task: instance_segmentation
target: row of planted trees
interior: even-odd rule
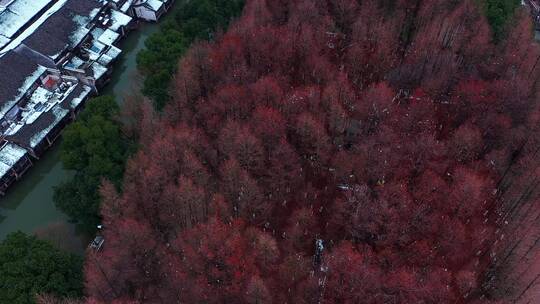
[[[537,210],[535,196],[527,192],[536,185],[520,175],[535,177],[533,134],[538,120],[537,91],[539,47],[531,41],[531,24],[522,10],[506,39],[495,45],[486,19],[476,1],[319,1],[309,0],[281,1],[249,0],[241,18],[214,43],[197,43],[180,62],[170,101],[159,116],[144,102],[130,123],[140,141],[140,150],[128,163],[121,194],[108,182],[102,188],[106,245],[101,253],[89,252],[86,264],[86,289],[90,303],[484,303],[525,299],[535,278],[523,280],[514,274],[504,274],[512,259],[499,257],[514,252],[503,237],[507,230],[526,239],[525,255],[537,252],[535,217],[525,210]],[[316,240],[323,240],[323,246],[315,247]],[[512,228],[504,227],[510,219]],[[516,280],[500,280],[505,276]]]

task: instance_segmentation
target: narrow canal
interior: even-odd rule
[[[36,233],[52,241],[64,249],[81,253],[88,240],[77,232],[74,224],[69,222],[67,216],[55,207],[53,199],[54,188],[71,177],[73,173],[64,169],[60,160],[59,146],[60,139],[24,176],[24,177],[9,190],[6,196],[0,199],[0,242],[10,233],[18,230],[28,233]],[[136,57],[137,53],[144,47],[145,40],[159,29],[159,23],[141,23],[139,27],[133,31],[119,44],[123,52],[121,57],[115,65],[110,84],[102,90],[101,94],[113,94],[121,104],[124,96],[132,94],[137,90],[137,80]],[[169,12],[160,23],[173,16],[174,12]]]

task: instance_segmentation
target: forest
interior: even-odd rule
[[[85,291],[89,303],[525,303],[538,287],[538,174],[538,89],[540,49],[532,39],[532,23],[525,8],[498,18],[507,1],[493,1],[491,6],[474,1],[412,0],[385,1],[367,0],[249,0],[240,18],[212,41],[197,41],[181,59],[166,100],[156,108],[146,100],[130,109],[130,126],[137,134],[139,151],[128,160],[121,188],[106,180],[101,187],[101,215],[106,243],[102,251],[88,251],[85,263]]]
[[[528,11],[515,0],[246,0],[179,1],[176,16],[149,39],[136,61],[143,78],[142,97],[136,92],[119,107],[111,96],[96,97],[65,132],[60,154],[65,167],[76,172],[73,178],[55,190],[55,203],[87,232],[93,233],[97,224],[103,224],[105,243],[100,251],[88,249],[84,260],[31,236],[15,232],[0,244],[0,302],[52,304],[223,303],[422,303],[523,304],[540,302],[540,156],[538,92],[540,48],[533,38],[533,26]]]

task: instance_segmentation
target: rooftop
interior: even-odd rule
[[[113,22],[111,26],[109,28],[114,31],[118,31],[119,30],[121,26],[126,26],[131,22],[133,18],[119,11],[115,10],[111,10],[111,18]]]
[[[10,39],[45,8],[54,0],[21,0],[9,1],[3,0],[4,6],[0,3],[0,35]]]
[[[87,75],[94,77],[94,79],[98,80],[101,79],[107,72],[108,70],[109,69],[104,66],[96,61],[94,62],[93,62],[87,70]]]
[[[0,178],[6,175],[13,166],[18,162],[27,154],[26,150],[12,143],[8,143],[0,149]]]
[[[73,56],[69,61],[65,62],[63,66],[66,67],[74,69],[84,69],[85,64],[86,62],[80,58],[76,56]]]
[[[98,41],[104,44],[108,45],[112,45],[117,41],[120,36],[118,33],[109,29],[106,29],[106,30],[102,32],[100,36],[98,37]]]
[[[33,34],[48,18],[62,8],[68,0],[59,0],[55,3],[44,13],[21,33],[17,37],[12,39],[9,44],[5,45],[3,49],[1,49],[0,53],[4,53],[16,47],[21,44],[23,40],[24,40],[29,36]]]
[[[18,102],[46,70],[46,68],[13,51],[9,51],[9,52],[0,57],[0,65],[3,69],[0,69],[0,96],[0,118],[5,116],[8,111]]]
[[[40,130],[41,129],[36,129],[37,132],[33,134],[33,135],[29,140],[28,145],[34,149],[51,131],[55,127],[69,114],[69,110],[65,109],[59,105],[55,107],[50,111],[45,114],[52,116],[52,122],[44,128]],[[44,120],[48,118],[44,117]]]
[[[6,9],[9,4],[15,0],[0,0],[0,12]]]
[[[128,0],[122,4],[120,8],[120,11],[124,13],[127,13],[132,4],[133,0]]]
[[[7,143],[4,147],[0,149],[0,162],[1,162],[10,166],[14,166],[20,159],[26,155],[26,150],[16,145],[11,143]]]
[[[99,59],[97,60],[98,62],[99,63],[104,66],[110,66],[111,63],[120,55],[122,51],[118,48],[114,46],[111,46],[107,52],[101,55]]]
[[[154,11],[158,11],[163,5],[164,3],[158,0],[147,0],[146,3],[146,5]]]
[[[16,118],[11,120],[12,122],[9,127],[4,130],[4,135],[9,136],[16,134],[27,125],[31,125],[38,120],[43,114],[52,110],[52,108],[61,103],[75,88],[79,84],[74,80],[64,80],[57,76],[52,77],[57,78],[52,81],[58,87],[53,90],[48,89],[43,85],[34,90],[24,106],[18,105],[10,112],[14,111]]]
[[[67,109],[75,109],[79,107],[79,106],[91,92],[92,90],[93,89],[88,86],[82,86],[78,85],[70,94],[71,95],[67,97],[62,104],[62,108],[63,107]]]
[[[1,35],[0,36],[0,49],[1,49],[11,41],[10,39],[5,37]]]
[[[22,147],[34,149],[63,119],[67,117],[71,110],[77,107],[91,91],[91,88],[81,83],[74,77],[63,75],[57,70],[52,70],[44,76],[35,89],[29,91],[24,101],[13,106],[5,116],[2,121],[3,135],[5,139]]]
[[[4,177],[11,169],[11,167],[1,162],[0,163],[0,178]]]
[[[55,12],[30,34],[23,42],[31,48],[56,60],[62,52],[70,47],[74,47],[79,44],[90,31],[91,23],[100,11],[104,5],[100,0],[67,0],[64,5]]]
[[[23,124],[20,128],[18,128],[14,134],[6,136],[6,139],[21,146],[34,149],[50,132],[57,125],[69,114],[69,110],[63,108],[60,104],[56,104],[48,112],[42,112],[30,123]]]

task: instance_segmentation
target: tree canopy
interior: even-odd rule
[[[83,288],[82,265],[82,258],[73,254],[63,252],[53,247],[50,243],[40,240],[33,236],[28,236],[21,232],[9,234],[0,244],[0,302],[14,304],[34,304],[36,296],[43,293],[52,294],[61,297],[81,297]]]
[[[520,6],[521,0],[484,0],[483,3],[485,11],[486,16],[492,28],[495,41],[496,40],[501,40],[506,30],[507,25],[512,21],[516,8]]]
[[[153,100],[156,109],[162,109],[170,99],[170,82],[177,68],[177,62],[191,43],[196,40],[210,40],[216,30],[226,28],[232,19],[240,14],[244,4],[244,0],[201,0],[197,1],[182,1],[176,5],[174,18],[165,22],[158,32],[149,37],[145,44],[145,48],[137,55],[137,64],[139,69],[145,76],[142,93]]]
[[[507,38],[495,45],[487,18],[476,1],[416,0],[383,1],[373,0],[249,0],[240,19],[214,41],[195,43],[180,61],[170,92],[171,98],[159,116],[147,110],[142,119],[140,150],[128,163],[121,194],[111,185],[102,188],[105,247],[99,254],[90,254],[86,267],[88,295],[96,303],[164,302],[219,303],[505,303],[514,295],[498,293],[492,269],[500,269],[504,223],[521,201],[529,199],[529,189],[537,187],[539,164],[518,181],[524,191],[510,192],[500,181],[537,156],[538,147],[522,148],[538,131],[537,83],[540,76],[540,47],[532,42],[530,18],[522,11],[508,29]]]
[[[128,144],[121,132],[120,125],[115,119],[120,109],[112,96],[101,96],[90,100],[77,121],[67,127],[63,134],[63,140],[61,144],[61,160],[66,169],[75,171],[74,178],[56,187],[54,198],[57,206],[73,219],[81,224],[85,230],[92,231],[99,222],[99,187],[104,177],[119,186],[121,181],[127,156]]]

